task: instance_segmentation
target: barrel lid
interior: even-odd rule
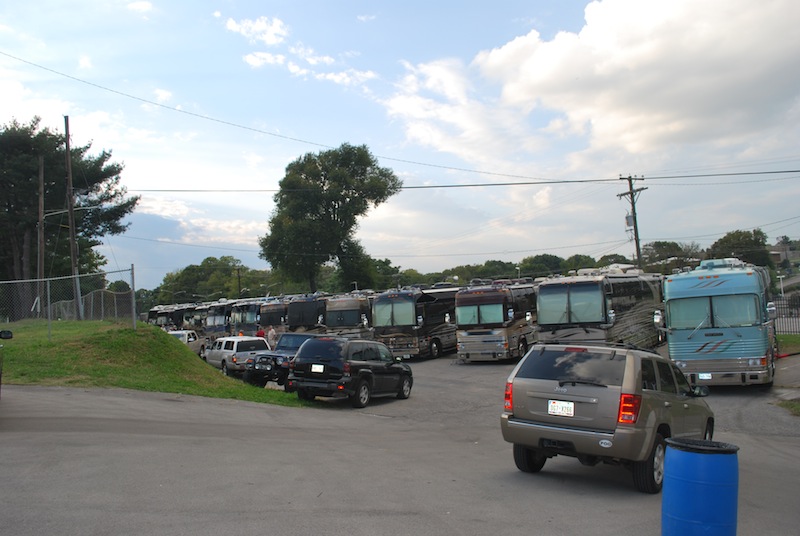
[[[679,450],[704,454],[734,454],[739,450],[738,446],[732,444],[714,441],[683,438],[667,438],[666,442],[668,446]]]

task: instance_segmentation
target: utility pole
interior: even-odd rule
[[[74,211],[74,199],[72,173],[70,144],[69,123],[68,116],[64,116],[65,120],[66,160],[67,184],[67,191],[66,196],[68,211],[68,217],[72,273],[74,280],[74,289],[76,309],[76,316],[78,320],[83,320],[83,309],[81,292],[78,269],[78,253],[75,224]]]
[[[40,154],[38,158],[39,172],[39,191],[37,241],[38,245],[37,252],[37,293],[38,307],[37,314],[41,309],[41,303],[44,287],[44,218],[44,156]]]
[[[633,189],[633,180],[643,180],[643,178],[636,179],[638,178],[629,176],[626,178],[620,176],[620,180],[628,180],[629,191],[618,195],[618,198],[629,197],[630,201],[636,251],[637,265],[640,270],[642,267],[641,251],[639,238],[637,216],[635,203],[639,193],[647,189],[648,188],[641,188]]]

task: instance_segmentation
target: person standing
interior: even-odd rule
[[[258,324],[257,329],[255,336],[258,337],[265,338],[265,332],[263,328],[259,325]]]
[[[273,326],[271,325],[270,324],[267,334],[267,338],[268,344],[272,350],[273,349],[274,349],[277,343],[277,334]]]

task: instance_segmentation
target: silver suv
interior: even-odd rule
[[[213,366],[220,369],[226,376],[238,375],[244,372],[247,359],[254,359],[270,352],[266,339],[260,337],[246,336],[232,336],[218,338],[214,341],[212,346],[206,350],[205,357],[207,362]]]
[[[513,459],[521,471],[534,473],[540,471],[548,458],[560,455],[575,457],[584,465],[594,465],[600,462],[622,465],[632,470],[634,485],[640,492],[660,493],[664,474],[665,439],[669,437],[712,440],[714,426],[714,414],[703,398],[709,392],[706,386],[690,386],[684,375],[669,359],[649,351],[611,346],[571,344],[536,344],[511,372],[505,387],[504,413],[500,416],[503,439],[513,444]]]

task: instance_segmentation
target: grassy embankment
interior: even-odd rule
[[[780,354],[785,354],[794,355],[800,353],[800,335],[781,335],[777,337],[779,341]],[[800,398],[782,401],[778,404],[790,411],[793,415],[800,416]]]
[[[13,331],[13,339],[2,341],[4,347],[3,384],[81,387],[120,388],[155,392],[176,393],[293,406],[308,405],[298,400],[297,396],[280,390],[259,388],[225,376],[203,361],[184,344],[161,330],[149,325],[139,323],[135,332],[130,325],[94,321],[74,322],[53,322],[49,338],[47,322],[42,321],[26,321],[0,326]]]
[[[3,381],[7,384],[82,387],[121,388],[155,392],[176,393],[293,406],[307,405],[293,395],[280,390],[257,388],[235,379],[222,376],[219,371],[202,361],[181,342],[153,326],[140,323],[135,332],[131,326],[105,322],[53,322],[49,340],[47,323],[42,321],[26,321],[2,326],[14,332],[14,338],[5,342],[5,363],[3,369]],[[800,335],[781,335],[779,339],[781,354],[800,354]],[[780,402],[781,406],[800,417],[800,399]]]

